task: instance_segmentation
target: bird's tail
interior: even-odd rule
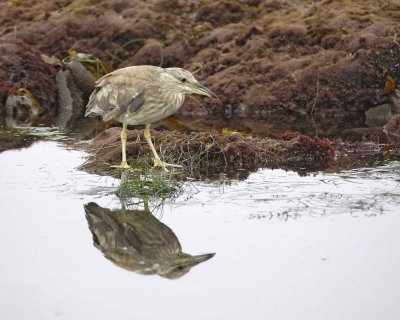
[[[100,87],[96,87],[90,96],[89,99],[87,106],[86,105],[85,117],[93,117],[100,116],[104,114],[104,110],[98,107],[97,94],[101,89]]]

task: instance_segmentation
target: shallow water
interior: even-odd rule
[[[398,246],[400,242],[400,162],[392,162],[380,167],[358,169],[336,173],[322,173],[301,177],[294,173],[281,170],[259,170],[244,181],[221,184],[191,183],[184,194],[153,212],[159,220],[173,230],[184,251],[190,254],[217,253],[214,257],[192,268],[187,274],[174,281],[155,275],[143,275],[120,268],[109,261],[94,246],[85,216],[84,205],[92,201],[105,208],[118,209],[122,205],[113,193],[119,180],[87,174],[76,169],[84,160],[84,152],[68,149],[67,145],[52,141],[40,141],[27,148],[0,153],[0,210],[1,214],[0,239],[3,261],[0,266],[0,311],[6,319],[219,319],[398,319],[400,290],[399,283],[400,257]]]

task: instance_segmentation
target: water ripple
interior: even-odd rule
[[[247,208],[241,212],[250,218],[277,218],[281,219],[296,218],[303,216],[328,216],[338,214],[349,214],[355,216],[375,216],[387,212],[396,212],[400,206],[400,191],[399,182],[400,162],[393,162],[384,166],[373,168],[366,168],[350,170],[334,174],[328,173],[323,173],[302,177],[293,172],[281,170],[261,170],[251,175],[246,181],[238,182],[222,186],[199,185],[199,194],[186,205],[204,203],[208,206],[214,206],[228,210],[235,210],[238,206]]]

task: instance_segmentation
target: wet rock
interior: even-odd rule
[[[78,61],[71,60],[66,64],[66,68],[70,73],[72,77],[71,81],[72,80],[78,89],[82,92],[83,100],[87,101],[94,88],[96,80],[95,76],[90,72],[86,69],[84,65]],[[102,68],[99,65],[98,68]]]
[[[16,134],[12,130],[8,131],[3,130],[3,128],[0,128],[0,153],[4,151],[15,149],[19,149],[23,148],[28,147],[33,144],[36,140],[35,138],[23,136]]]
[[[26,89],[17,89],[14,93],[9,95],[6,101],[5,108],[5,125],[8,127],[29,126],[36,125],[40,117],[44,110],[36,99],[31,92]]]
[[[399,90],[395,90],[393,94],[391,95],[390,100],[391,107],[393,112],[398,113],[400,113],[400,92]]]
[[[4,122],[5,112],[5,104],[8,96],[13,95],[16,90],[21,89],[27,89],[38,102],[40,106],[44,111],[44,116],[55,113],[56,105],[56,97],[55,70],[53,66],[46,64],[42,59],[39,52],[28,45],[23,43],[4,43],[0,45],[0,123]]]
[[[56,76],[57,89],[59,106],[58,107],[58,112],[55,123],[56,126],[67,131],[72,130],[80,136],[87,137],[92,132],[96,132],[107,125],[99,119],[89,118],[85,118],[85,109],[89,98],[94,89],[96,78],[105,73],[107,70],[97,70],[98,65],[94,64],[94,71],[89,71],[93,64],[85,65],[78,61],[79,55],[74,57],[67,62],[65,62],[58,72]]]
[[[73,126],[78,119],[84,116],[84,110],[90,94],[94,88],[94,78],[85,68],[80,62],[72,61],[65,65],[64,69],[59,70],[56,77],[59,104],[58,117],[57,115],[56,126],[61,128],[65,128],[69,126]]]
[[[56,122],[56,126],[61,128],[65,128],[73,115],[73,110],[82,105],[83,103],[81,96],[81,94],[71,79],[72,77],[68,70],[60,70],[56,76],[56,80],[58,91],[59,110]]]
[[[381,127],[385,126],[392,117],[400,113],[400,94],[398,90],[395,89],[391,92],[389,92],[389,103],[370,108],[370,109],[365,112],[366,119],[365,123],[370,127]]]
[[[383,144],[388,142],[387,136],[384,131],[382,127],[362,127],[358,128],[354,128],[346,130],[345,131],[345,137],[346,141],[369,141],[373,142],[377,144]]]
[[[385,104],[374,107],[373,107],[366,111],[365,114],[366,118],[365,123],[370,127],[382,127],[386,124],[387,124],[389,120],[393,115],[392,111],[391,110],[391,106],[388,104]]]
[[[400,146],[400,114],[392,117],[384,127],[384,131],[387,135],[390,142],[398,146]]]

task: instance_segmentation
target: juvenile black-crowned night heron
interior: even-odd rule
[[[153,275],[157,274],[162,277],[173,279],[181,277],[191,270],[192,267],[210,259],[215,255],[212,253],[193,256],[183,252],[178,239],[174,233],[169,227],[162,223],[152,214],[149,211],[146,204],[144,210],[128,210],[124,209],[116,210],[112,210],[102,207],[92,202],[85,205],[85,210],[89,228],[92,233],[94,246],[102,252],[104,256],[118,266],[137,273],[147,275]]]
[[[94,91],[91,95],[87,106],[85,116],[102,116],[104,122],[113,119],[122,123],[121,139],[122,149],[122,161],[118,168],[129,168],[126,158],[127,125],[145,125],[144,136],[152,151],[154,158],[154,166],[160,166],[166,171],[166,167],[182,167],[161,161],[152,143],[150,133],[150,125],[175,113],[182,105],[187,94],[196,94],[216,98],[216,95],[207,88],[197,82],[193,75],[189,71],[179,68],[162,68],[154,66],[133,66],[116,70],[104,76],[97,81]]]

